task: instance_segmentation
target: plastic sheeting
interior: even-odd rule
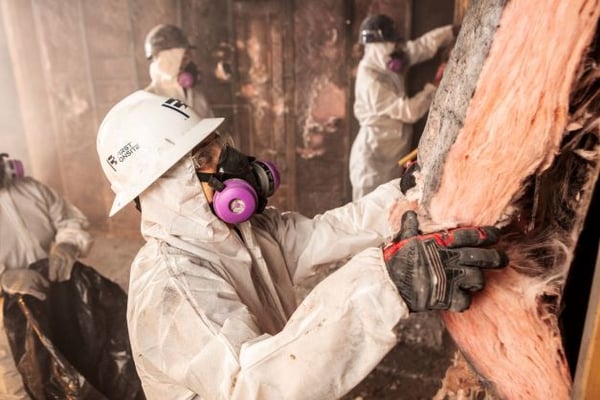
[[[145,398],[132,359],[126,323],[126,309],[127,295],[117,284],[103,277],[91,268],[76,261],[70,281],[51,283],[46,301],[41,301],[31,296],[5,295],[4,312],[5,327],[15,362],[24,382],[25,387],[32,399],[46,399],[141,400]],[[29,266],[47,276],[48,259],[44,259]]]

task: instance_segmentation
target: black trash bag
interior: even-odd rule
[[[69,281],[51,282],[45,302],[28,295],[4,295],[4,323],[15,363],[23,379],[25,387],[32,399],[107,400],[141,400],[145,399],[132,357],[126,323],[126,293],[115,283],[105,278],[88,266],[76,262]],[[33,262],[29,267],[47,277],[48,259]]]

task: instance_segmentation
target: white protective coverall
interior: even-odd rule
[[[193,109],[201,118],[214,117],[213,113],[204,94],[198,88],[184,89],[178,82],[178,77],[186,49],[180,48],[172,48],[174,49],[163,50],[159,53],[156,59],[151,62],[149,69],[151,83],[144,89],[148,92],[163,96],[177,99],[182,101]]]
[[[48,257],[52,242],[74,244],[79,250],[79,254],[83,256],[88,252],[92,242],[91,235],[85,230],[89,224],[86,218],[78,209],[56,194],[53,190],[32,178],[26,177],[14,180],[10,185],[0,189],[0,274],[9,269],[24,268],[35,261]],[[0,400],[30,399],[25,391],[21,377],[15,365],[4,328],[2,311],[0,314],[0,324],[2,331],[0,335]],[[4,300],[0,299],[0,311]]]
[[[399,320],[408,315],[408,309],[388,275],[379,245],[392,234],[387,221],[388,209],[395,200],[402,199],[398,179],[382,186],[361,200],[309,219],[297,213],[281,213],[270,207],[246,222],[230,227],[214,215],[196,178],[192,162],[186,158],[179,162],[141,195],[142,233],[147,242],[137,255],[131,269],[128,303],[128,326],[136,367],[148,399],[314,400],[339,398],[359,383],[398,341],[394,329]],[[293,287],[314,276],[320,269],[350,257],[350,261],[320,282],[298,306]]]
[[[353,199],[358,199],[371,191],[381,184],[399,176],[401,171],[396,162],[411,151],[413,132],[411,126],[427,113],[437,87],[429,83],[425,85],[424,89],[411,98],[406,96],[404,77],[387,69],[387,63],[395,46],[392,42],[365,43],[365,53],[358,66],[355,88],[354,114],[360,125],[360,129],[351,148],[349,163],[349,175],[353,190]],[[405,50],[410,66],[432,58],[440,47],[450,44],[454,37],[451,25],[435,29],[416,39],[405,43]]]

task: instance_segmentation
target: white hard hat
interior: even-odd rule
[[[114,106],[106,115],[100,126],[97,138],[97,150],[102,168],[116,196],[109,214],[111,217],[138,196],[196,146],[211,134],[222,122],[224,118],[201,118],[184,103],[178,100],[160,96],[141,90],[126,97]]]

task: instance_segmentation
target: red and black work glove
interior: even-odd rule
[[[403,215],[401,229],[397,239],[383,249],[384,259],[390,275],[400,294],[407,304],[410,311],[414,312],[432,310],[465,311],[471,304],[471,292],[482,290],[484,283],[482,269],[505,267],[509,260],[503,251],[481,247],[496,243],[499,238],[499,230],[493,226],[458,228],[419,236],[417,214],[413,211],[408,211]]]

